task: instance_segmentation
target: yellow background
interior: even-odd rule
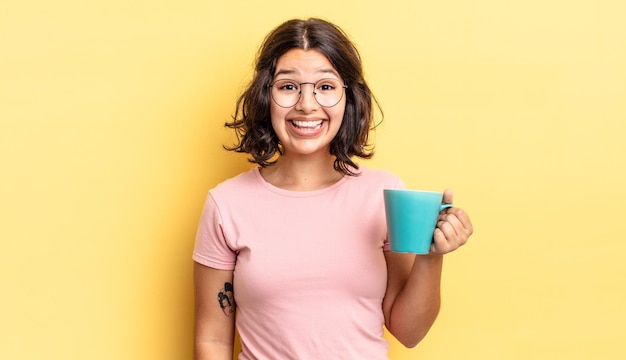
[[[192,316],[191,253],[196,224],[207,189],[250,166],[243,156],[224,152],[220,146],[233,138],[221,125],[231,116],[236,96],[248,80],[255,51],[266,33],[287,18],[321,16],[340,24],[360,47],[368,79],[384,110],[385,120],[375,133],[377,156],[366,165],[386,168],[402,176],[409,187],[434,190],[455,189],[455,202],[471,214],[476,230],[470,244],[446,258],[441,317],[422,344],[410,351],[391,340],[392,359],[625,359],[626,314],[624,216],[626,166],[626,3],[620,0],[328,1],[153,1],[5,0],[0,8],[0,359],[190,359],[192,355]]]

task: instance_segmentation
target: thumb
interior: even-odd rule
[[[443,198],[442,203],[447,204],[453,204],[453,194],[452,190],[448,189],[446,189],[443,194]]]

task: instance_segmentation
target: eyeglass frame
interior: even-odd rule
[[[313,96],[318,105],[322,106],[324,108],[331,108],[337,105],[341,100],[344,97],[345,91],[349,86],[342,82],[338,79],[330,78],[324,78],[320,79],[314,83],[312,82],[305,82],[299,83],[292,79],[277,79],[266,86],[270,89],[270,97],[274,103],[278,106],[282,108],[290,108],[296,106],[301,99],[302,95],[302,85],[307,84],[313,85]],[[335,80],[341,83],[342,91],[342,95],[334,105],[328,106],[321,105],[316,97],[317,93],[315,90],[318,83],[324,80]],[[293,83],[298,85],[299,89],[297,101],[293,105],[289,106],[283,106],[277,102],[274,98],[272,91],[274,85],[279,81],[284,81],[286,80],[293,81]]]

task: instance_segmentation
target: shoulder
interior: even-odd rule
[[[405,188],[404,184],[400,177],[389,171],[384,169],[368,168],[370,167],[360,166],[357,172],[359,175],[355,177],[356,182],[361,183],[387,188]]]
[[[249,197],[251,192],[258,190],[259,182],[258,176],[260,176],[257,168],[253,168],[241,173],[220,183],[208,192],[218,203],[222,201],[220,200],[245,198]]]

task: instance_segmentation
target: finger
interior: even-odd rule
[[[444,254],[451,252],[466,244],[470,235],[467,229],[464,228],[460,220],[455,215],[449,214],[447,220],[438,222],[437,227],[433,236],[433,245],[431,248],[433,252]]]
[[[443,232],[440,228],[436,228],[433,235],[433,241],[431,245],[431,252],[433,253],[440,254],[444,254],[450,251],[448,247],[448,243]]]
[[[451,189],[446,189],[443,194],[443,198],[442,203],[447,204],[453,204],[453,193]]]
[[[453,243],[454,247],[459,247],[465,244],[470,236],[470,232],[465,228],[463,224],[459,219],[459,218],[452,214],[447,217],[447,220],[443,223],[441,227],[449,242]],[[452,228],[455,231],[446,231],[448,227]]]
[[[473,226],[471,221],[468,215],[463,209],[459,208],[452,208],[448,210],[450,210],[444,219],[444,220],[447,219],[448,214],[449,215],[454,215],[461,223],[463,227],[467,232],[468,230],[468,235],[471,235],[473,232]]]
[[[458,239],[460,235],[457,231],[457,226],[462,229],[458,220],[453,216],[448,216],[447,220],[439,222],[437,225],[437,228],[440,229],[444,236],[447,243],[456,244]]]
[[[448,223],[444,221],[439,221],[433,235],[433,242],[431,246],[431,251],[435,253],[442,254],[448,253],[456,248],[455,241],[456,235],[454,230],[452,226]]]

